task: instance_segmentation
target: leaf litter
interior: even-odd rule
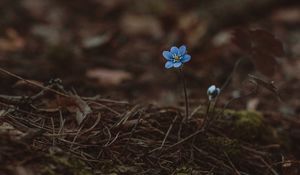
[[[256,145],[262,141],[266,146],[277,145],[279,141],[276,135],[265,133],[272,140],[264,139],[256,135],[237,141],[238,133],[233,134],[230,132],[237,132],[232,129],[236,117],[234,112],[227,113],[225,118],[222,117],[206,130],[201,129],[205,112],[201,111],[194,113],[192,118],[187,122],[183,122],[182,110],[178,108],[162,108],[151,105],[135,105],[128,103],[122,103],[112,100],[107,100],[100,97],[82,97],[68,93],[62,88],[54,90],[52,85],[44,86],[44,93],[33,94],[34,99],[25,102],[13,95],[5,101],[1,100],[2,110],[10,110],[10,112],[3,112],[0,119],[2,122],[1,127],[23,132],[19,140],[10,140],[14,142],[20,142],[40,154],[51,148],[56,148],[85,163],[95,172],[102,174],[116,173],[121,174],[128,174],[144,172],[143,174],[167,174],[185,172],[192,172],[199,174],[213,170],[216,174],[223,173],[231,174],[235,172],[254,173],[261,174],[266,171],[275,173],[279,169],[281,164],[274,165],[281,160],[273,150],[279,151],[280,147],[269,149]],[[57,110],[40,110],[36,107],[42,105],[43,101],[55,101]],[[250,119],[238,120],[240,125],[244,122],[250,122]],[[0,136],[11,133],[0,130]],[[239,113],[245,115],[244,111]],[[257,138],[251,141],[252,137]],[[226,120],[226,125],[222,124]],[[255,120],[257,123],[260,119]]]

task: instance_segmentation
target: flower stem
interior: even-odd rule
[[[183,88],[185,99],[185,120],[187,121],[189,117],[189,106],[187,92],[185,77],[183,71],[182,66],[180,69],[181,79],[182,77]]]
[[[210,110],[211,102],[209,99],[207,107],[206,114],[204,117],[203,123],[201,127],[201,129],[207,128],[205,127],[207,126],[209,119],[209,114]]]
[[[210,105],[211,107],[211,101],[209,99],[207,108],[206,113],[206,117],[208,117],[209,113]]]

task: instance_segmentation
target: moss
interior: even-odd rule
[[[179,175],[187,175],[191,174],[192,168],[189,168],[185,166],[183,166],[181,167],[176,169],[176,173],[174,174]]]
[[[230,139],[225,137],[217,136],[211,136],[207,138],[207,142],[210,147],[219,154],[224,154],[224,151],[229,156],[234,158],[240,156],[241,152],[240,144],[239,144],[238,140],[234,139]]]
[[[119,165],[112,162],[106,162],[106,163],[102,165],[100,169],[101,169],[101,174],[113,175],[124,174],[137,174],[139,172],[143,171],[143,170],[136,166],[132,166],[124,164],[125,165]]]
[[[190,174],[196,175],[200,175],[204,173],[200,171],[195,168],[190,166],[191,165],[185,165],[187,166],[182,166],[177,168],[175,173],[173,174],[178,175],[192,175]],[[210,175],[210,174],[211,173],[207,174]]]
[[[41,170],[41,174],[46,175],[56,175],[57,173],[53,170],[53,166],[44,166]]]
[[[59,155],[61,156],[55,155],[49,155],[51,154],[47,155],[48,162],[46,166],[42,168],[41,174],[48,175],[61,174],[65,174],[84,175],[91,175],[92,173],[89,169],[88,171],[86,164],[82,161],[75,158],[64,155]]]
[[[250,140],[258,137],[263,129],[263,119],[261,114],[257,112],[249,111],[239,111],[235,113],[235,118],[236,116],[234,123],[234,127],[236,131],[235,134],[236,135],[240,138],[246,139],[246,140],[250,139]]]
[[[223,131],[232,138],[235,138],[239,140],[248,141],[252,142],[253,141],[265,143],[274,143],[274,142],[278,143],[280,139],[278,134],[276,130],[266,123],[265,124],[264,119],[262,113],[255,111],[251,111],[243,110],[237,111],[229,109],[224,110],[220,108],[215,108],[214,113],[215,115],[219,114],[223,112],[223,115],[218,120],[215,124],[219,129]],[[199,110],[199,115],[205,115],[206,111],[206,107],[204,107]],[[212,112],[212,109],[209,110]]]
[[[232,133],[229,135],[236,137],[236,138],[249,141],[250,140],[257,139],[262,134],[261,132],[263,129],[263,118],[261,114],[261,113],[253,111],[248,111],[244,110],[238,111],[229,110],[225,110],[224,113],[224,117],[223,115],[224,122],[221,127],[226,128],[228,128]]]
[[[238,139],[244,140],[247,141],[252,141],[269,143],[273,143],[278,141],[277,133],[276,133],[275,129],[271,127],[264,122],[263,116],[260,112],[243,110],[239,111],[230,110],[226,110],[225,109],[223,118],[225,122],[222,127],[226,128],[227,126],[232,133],[230,135]]]

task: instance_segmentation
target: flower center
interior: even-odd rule
[[[174,58],[174,62],[179,62],[181,58],[180,56],[176,55],[174,55],[173,58]]]

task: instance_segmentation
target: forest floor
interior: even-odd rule
[[[300,95],[300,5],[295,0],[290,3],[273,3],[278,1],[266,0],[261,3],[245,0],[245,4],[233,9],[232,2],[225,1],[197,2],[192,1],[102,0],[71,1],[47,0],[40,1],[30,0],[2,0],[0,4],[1,18],[0,25],[0,81],[1,85],[0,102],[0,174],[30,175],[37,174],[177,174],[272,174],[295,175],[300,174]],[[180,72],[175,69],[165,69],[162,52],[174,45],[178,46],[185,44],[192,59],[184,65],[184,74],[188,89],[190,116],[186,117]],[[223,88],[216,103],[211,104],[208,111],[207,88],[213,84]]]

